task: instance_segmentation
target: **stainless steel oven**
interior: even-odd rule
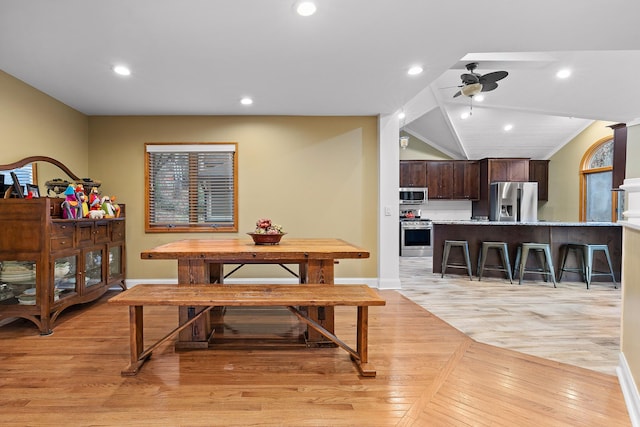
[[[410,220],[404,219],[400,221],[400,256],[411,257],[424,257],[433,255],[432,238],[432,222],[427,219],[414,219]]]

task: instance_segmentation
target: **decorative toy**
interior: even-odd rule
[[[62,214],[64,219],[72,219],[81,218],[82,212],[82,208],[79,203],[76,197],[75,188],[70,183],[64,193],[66,199],[61,203],[62,210]]]
[[[89,200],[89,210],[101,210],[102,201],[99,195],[97,187],[93,187],[90,193]]]

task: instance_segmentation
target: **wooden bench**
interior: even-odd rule
[[[368,362],[368,306],[385,306],[385,301],[372,289],[365,285],[282,285],[278,284],[266,285],[166,285],[143,284],[131,288],[111,298],[108,303],[129,306],[130,336],[130,364],[121,372],[123,376],[135,375],[156,348],[195,321],[216,306],[285,306],[302,321],[349,353],[362,376],[367,377],[375,377],[376,371]],[[357,327],[356,350],[352,349],[335,335],[301,312],[294,306],[357,306]],[[143,320],[143,306],[157,306],[202,307],[199,312],[148,348],[144,349]]]

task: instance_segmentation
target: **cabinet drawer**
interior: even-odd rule
[[[110,241],[109,229],[109,225],[105,222],[106,223],[96,223],[94,229],[94,241],[97,243],[102,243]]]
[[[72,238],[73,236],[75,225],[72,223],[51,223],[51,232],[53,237],[66,237],[68,236]]]
[[[125,226],[124,222],[120,221],[115,221],[111,223],[112,231],[111,237],[111,241],[123,241],[125,238]]]
[[[51,245],[51,249],[52,251],[56,251],[64,249],[73,248],[73,236],[69,236],[65,237],[53,237],[50,239]]]

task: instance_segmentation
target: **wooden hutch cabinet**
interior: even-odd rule
[[[34,323],[43,335],[52,333],[53,324],[62,311],[70,306],[95,300],[104,294],[109,287],[116,285],[126,290],[125,279],[125,228],[124,205],[121,205],[121,217],[100,219],[61,219],[61,204],[64,199],[43,197],[31,199],[0,199],[0,320],[10,318],[24,318]]]

